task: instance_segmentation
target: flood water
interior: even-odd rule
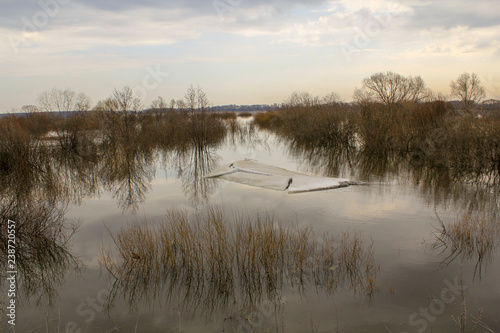
[[[221,145],[185,151],[156,151],[152,156],[109,157],[124,168],[108,168],[111,175],[105,182],[93,179],[93,174],[79,175],[78,169],[56,171],[72,179],[73,191],[55,193],[52,205],[63,208],[65,221],[79,225],[66,246],[70,255],[81,262],[79,271],[62,255],[61,260],[31,268],[31,280],[24,276],[19,288],[32,289],[19,299],[15,332],[349,332],[460,332],[461,317],[467,319],[465,331],[500,332],[500,277],[499,186],[473,184],[466,179],[457,180],[440,172],[397,159],[352,158],[344,152],[314,150],[296,146],[270,133],[254,129],[239,135],[230,135]],[[195,291],[186,287],[188,281],[142,281],[135,276],[117,286],[114,277],[99,263],[103,248],[117,254],[113,239],[133,225],[158,225],[172,209],[183,211],[192,219],[214,207],[220,209],[231,223],[238,223],[238,217],[272,216],[276,223],[297,229],[310,227],[318,240],[326,233],[337,239],[346,234],[358,235],[366,254],[373,254],[373,264],[377,267],[373,290],[358,288],[351,274],[343,277],[334,289],[316,285],[311,279],[296,280],[284,278],[278,286],[252,290],[252,295],[236,289],[223,296],[205,285]],[[307,174],[365,181],[368,185],[305,193],[291,194],[215,179],[204,179],[203,175],[222,166],[246,158]],[[452,226],[466,218],[484,223],[465,238]],[[231,292],[251,298],[232,297]],[[247,127],[251,121],[239,119]]]

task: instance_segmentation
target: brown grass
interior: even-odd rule
[[[237,116],[236,112],[218,112],[213,114],[215,115],[215,116],[221,119],[227,120],[230,119],[236,119],[237,117]]]
[[[494,251],[500,240],[500,225],[498,220],[493,217],[484,214],[479,216],[477,215],[466,214],[455,222],[447,226],[441,221],[441,230],[436,236],[436,240],[434,247],[443,251],[441,252],[449,251],[449,255],[443,260],[442,265],[448,265],[458,257],[462,260],[476,260],[475,274],[478,273],[481,277],[482,268],[492,261]]]
[[[338,238],[327,236],[321,241],[317,240],[311,228],[301,228],[285,226],[267,215],[256,219],[240,216],[230,223],[221,210],[213,208],[191,220],[184,211],[171,210],[164,221],[157,225],[136,222],[114,236],[115,250],[103,246],[101,250],[100,263],[114,279],[113,298],[121,294],[135,306],[142,301],[154,302],[162,299],[167,302],[177,302],[190,309],[200,307],[208,313],[232,306],[237,303],[246,305],[277,297],[285,286],[291,286],[303,292],[308,285],[334,292],[339,289],[347,289],[371,296],[377,291],[376,280],[378,266],[373,263],[373,254],[371,248],[364,245],[359,235],[347,233]]]
[[[253,113],[249,112],[241,112],[236,115],[239,117],[244,118],[248,118],[253,116]]]

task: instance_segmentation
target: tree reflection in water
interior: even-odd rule
[[[168,161],[168,163],[176,166],[177,173],[177,177],[181,179],[182,183],[182,188],[184,195],[188,197],[190,201],[193,205],[206,204],[210,196],[216,190],[218,181],[213,179],[207,179],[203,177],[217,167],[220,156],[216,153],[216,149],[207,146],[203,146],[193,148],[187,151],[183,151],[179,150],[173,153]]]
[[[424,163],[416,157],[396,153],[379,155],[370,152],[353,149],[310,147],[284,138],[282,142],[293,157],[302,163],[302,168],[312,173],[333,177],[340,177],[361,180],[369,182],[382,182],[410,184],[418,188],[426,202],[431,206],[440,205],[447,207],[452,204],[459,210],[471,213],[485,211],[498,215],[500,211],[500,187],[495,184],[500,175],[488,175],[483,177],[474,173],[469,173],[452,168],[443,168]]]
[[[136,212],[142,202],[144,202],[146,194],[150,189],[155,173],[155,153],[151,150],[140,149],[140,147],[127,145],[123,146],[116,146],[106,151],[99,166],[99,178],[104,188],[112,193],[114,198],[118,200],[119,207],[125,210],[129,209]]]
[[[113,283],[109,306],[120,296],[134,308],[140,305],[152,306],[156,305],[180,308],[184,312],[209,316],[254,306],[265,300],[278,301],[284,288],[291,288],[303,293],[311,286],[333,293],[339,290],[349,290],[371,297],[378,291],[376,280],[379,268],[374,262],[372,248],[363,243],[359,234],[346,233],[339,237],[326,236],[319,240],[310,228],[287,227],[268,216],[252,219],[242,215],[230,223],[221,209],[212,208],[205,213],[190,220],[185,211],[171,210],[164,221],[157,225],[137,222],[113,236],[116,249],[101,247],[100,263],[109,273]]]
[[[16,222],[16,245],[15,243],[18,289],[20,298],[28,302],[33,299],[39,304],[51,304],[57,296],[57,288],[62,284],[69,272],[79,270],[81,266],[79,259],[70,252],[68,244],[77,227],[77,223],[69,223],[64,217],[65,209],[40,200],[32,200],[23,202],[0,199],[0,241],[3,248],[1,252],[2,275],[7,271],[7,223],[9,219]],[[6,283],[5,276],[2,277],[2,284]]]

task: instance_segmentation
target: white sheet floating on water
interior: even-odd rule
[[[296,193],[332,189],[346,187],[350,185],[359,185],[367,183],[351,181],[347,179],[324,177],[315,177],[291,171],[274,166],[263,164],[253,160],[242,160],[231,164],[228,166],[213,171],[204,177],[209,178],[219,178],[247,185],[282,191],[288,190],[288,193]]]

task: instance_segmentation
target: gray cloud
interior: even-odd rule
[[[159,21],[178,20],[200,16],[216,16],[221,13],[216,8],[215,3],[222,4],[222,10],[229,9],[230,14],[238,12],[244,12],[262,6],[268,6],[273,8],[273,14],[280,16],[286,16],[294,8],[298,6],[315,7],[328,1],[324,0],[314,0],[310,1],[300,0],[293,0],[289,1],[279,0],[241,0],[240,2],[233,0],[172,0],[168,1],[156,0],[146,0],[142,1],[132,0],[110,0],[106,1],[98,0],[58,0],[24,1],[4,0],[0,2],[1,9],[0,12],[0,26],[12,29],[21,29],[25,24],[26,19],[33,22],[33,16],[42,11],[44,11],[42,3],[46,4],[63,2],[68,4],[60,4],[61,11],[53,17],[51,17],[52,25],[61,25],[70,24],[80,20],[80,17],[72,17],[73,20],[62,21],[59,16],[68,17],[64,13],[60,13],[76,6],[83,6],[93,10],[116,13],[125,12],[132,12],[138,10],[158,9],[160,14],[167,14],[162,17],[159,15],[152,14],[152,19]],[[133,23],[133,16],[130,21]],[[167,13],[171,11],[171,16]]]
[[[422,28],[426,29],[436,27],[448,29],[458,26],[465,26],[474,28],[479,27],[486,27],[500,25],[500,5],[498,0],[484,0],[478,1],[456,0],[443,0],[439,1],[435,1],[413,6],[414,13],[410,18],[407,25],[413,28]]]
[[[131,0],[112,0],[108,1],[92,0],[88,1],[80,0],[74,0],[87,6],[108,10],[117,11],[148,7],[152,8],[175,9],[188,9],[192,12],[204,13],[206,14],[212,12],[214,9],[215,0],[172,0],[168,1],[156,0],[147,0],[143,1]],[[216,0],[220,3],[225,4],[237,8],[249,8],[264,5],[269,5],[279,9],[288,9],[295,6],[300,5],[314,6],[326,2],[326,0],[314,0],[310,1],[304,0],[250,0]]]

